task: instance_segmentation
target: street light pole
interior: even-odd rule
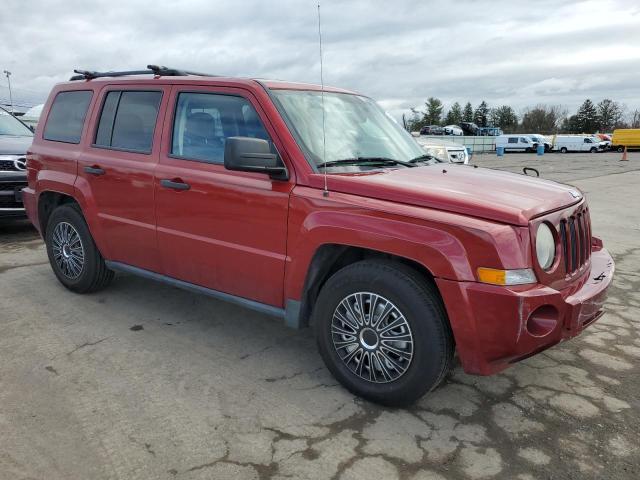
[[[11,72],[7,70],[4,70],[4,74],[6,75],[8,83],[9,91],[10,103],[11,113],[14,114],[14,110],[13,106],[12,95],[11,85],[10,78]]]

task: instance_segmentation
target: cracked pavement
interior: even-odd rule
[[[619,154],[577,155],[515,155],[478,157],[477,164],[518,171],[525,165],[538,167],[542,176],[575,184],[588,194],[595,235],[602,237],[615,259],[617,268],[605,315],[579,337],[558,345],[493,377],[468,376],[458,366],[443,385],[409,409],[388,409],[360,400],[339,386],[321,362],[310,330],[293,331],[271,318],[216,300],[130,276],[121,276],[105,291],[80,297],[65,290],[50,271],[42,242],[25,222],[2,222],[0,230],[0,479],[274,479],[279,478],[402,479],[636,479],[640,477],[640,336],[637,329],[640,323],[640,153],[631,153],[627,164],[618,163]]]

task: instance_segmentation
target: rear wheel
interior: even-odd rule
[[[412,269],[401,264],[385,261],[362,261],[346,267],[332,276],[323,287],[317,300],[313,315],[315,332],[320,352],[328,368],[341,384],[354,393],[374,402],[392,406],[399,406],[411,404],[439,384],[450,368],[454,351],[453,340],[444,308],[438,294],[423,278]]]
[[[60,282],[67,288],[78,293],[86,293],[98,290],[105,287],[113,278],[114,272],[108,269],[92,238],[87,225],[80,211],[79,207],[75,204],[66,204],[57,208],[52,213],[47,224],[45,239],[49,260],[54,273]]]
[[[561,153],[568,153],[568,151],[566,147],[563,147],[560,149]]]

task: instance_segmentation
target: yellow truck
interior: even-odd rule
[[[626,146],[628,149],[640,149],[640,129],[615,129],[611,141],[611,148],[620,152],[622,152]]]

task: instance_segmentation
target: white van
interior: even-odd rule
[[[526,134],[524,135],[532,139],[537,145],[542,144],[543,144],[545,148],[545,152],[550,152],[552,149],[552,145],[550,141],[544,136],[539,134]]]
[[[511,135],[501,135],[496,137],[495,142],[496,149],[499,147],[504,147],[505,153],[514,151],[529,152],[535,152],[537,145],[530,137],[523,135],[513,134]]]
[[[559,135],[555,137],[554,150],[562,153],[566,153],[571,151],[576,152],[590,152],[595,153],[606,149],[606,143],[601,141],[597,138],[593,137],[587,137],[579,135]]]

